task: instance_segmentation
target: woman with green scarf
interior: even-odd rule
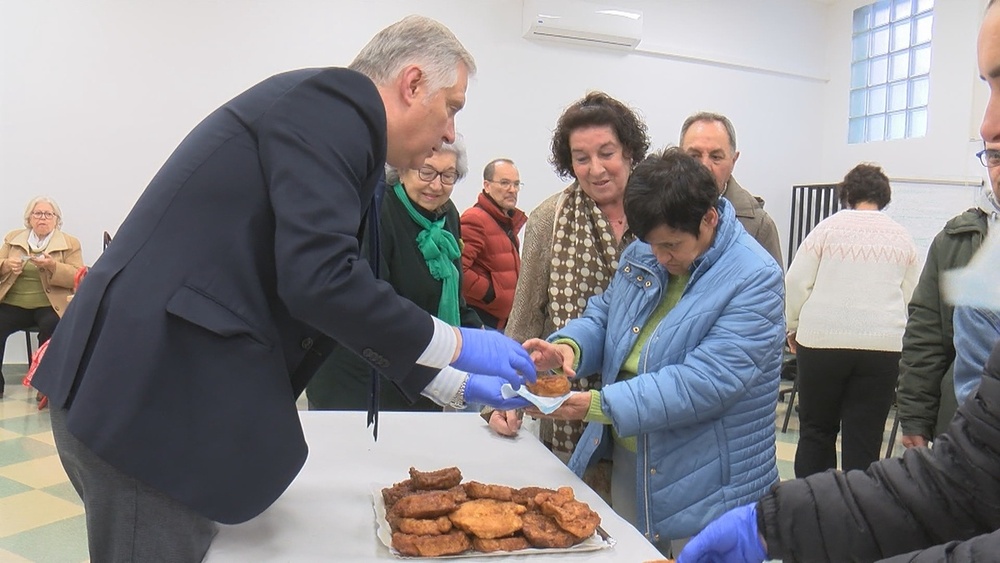
[[[461,262],[460,215],[450,197],[456,182],[464,177],[468,170],[466,151],[460,138],[453,144],[445,144],[416,169],[398,171],[387,169],[385,193],[380,210],[380,278],[390,283],[399,294],[435,316],[455,326],[482,328],[483,324],[461,295]],[[345,348],[337,347],[306,386],[309,408],[313,410],[367,410],[369,402],[371,365]],[[380,386],[380,411],[441,411],[442,407],[423,397],[412,405],[387,378],[382,377]],[[367,255],[367,248],[362,248],[362,256]]]

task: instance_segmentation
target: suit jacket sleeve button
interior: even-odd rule
[[[301,348],[305,350],[310,350],[314,343],[314,340],[310,337],[305,337],[301,342]]]

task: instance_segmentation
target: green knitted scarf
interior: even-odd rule
[[[461,256],[461,250],[454,236],[444,228],[445,216],[432,222],[414,209],[401,183],[397,182],[394,186],[394,193],[402,203],[411,218],[422,230],[416,237],[417,245],[433,278],[442,282],[442,288],[437,317],[453,326],[460,326],[459,304],[459,272],[453,262]]]

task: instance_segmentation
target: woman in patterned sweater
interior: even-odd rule
[[[891,191],[888,179],[878,166],[860,164],[850,171],[838,187],[844,209],[818,224],[808,235],[797,252],[786,276],[786,315],[789,346],[798,356],[801,435],[795,457],[795,475],[800,478],[836,467],[836,438],[842,428],[842,470],[862,469],[878,459],[884,426],[896,383],[907,306],[920,272],[915,245],[906,229],[880,211],[890,202]]]

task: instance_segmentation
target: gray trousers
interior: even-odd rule
[[[638,521],[636,500],[637,492],[637,455],[615,443],[612,455],[613,459],[611,485],[612,506],[616,513],[635,527]],[[691,538],[676,539],[672,540],[664,538],[659,541],[650,540],[653,544],[665,557],[675,558]]]
[[[181,563],[202,561],[217,531],[217,524],[156,490],[121,472],[104,461],[68,432],[66,425],[66,411],[62,409],[51,409],[52,431],[62,464],[72,484],[84,502],[90,558],[94,563],[159,562]]]

